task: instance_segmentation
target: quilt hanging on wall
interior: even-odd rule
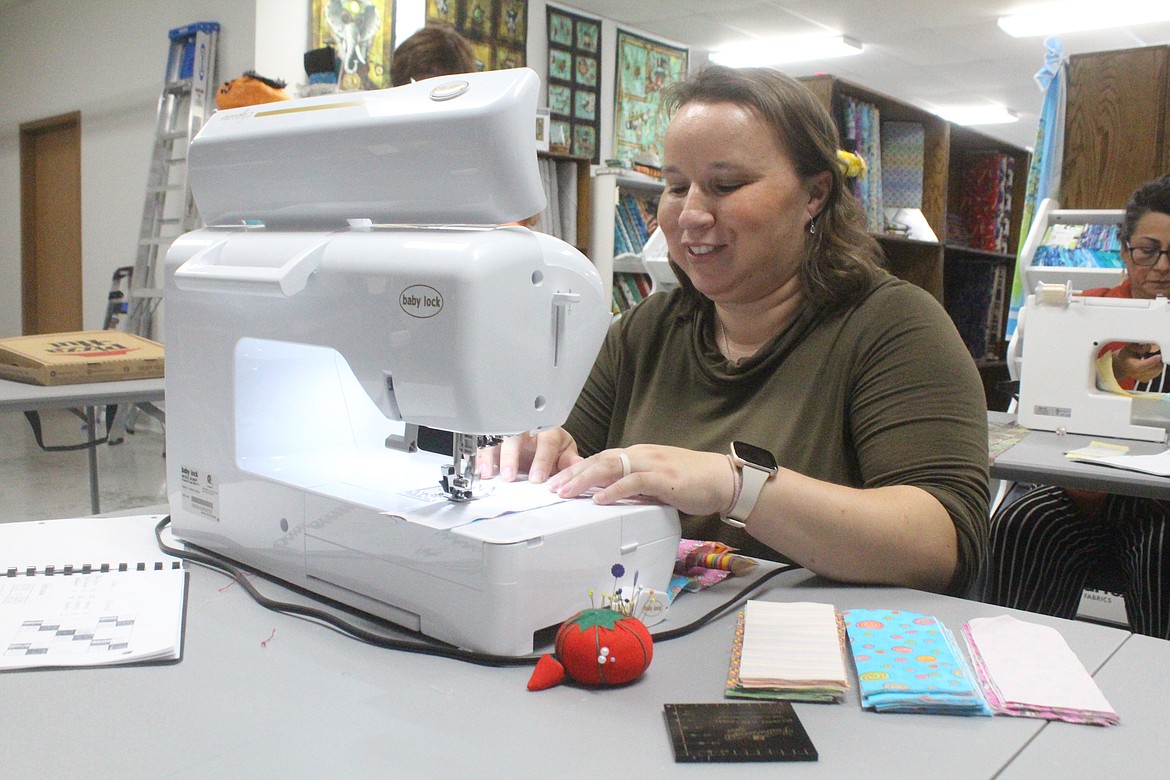
[[[310,26],[311,50],[331,45],[336,51],[340,66],[338,89],[345,91],[386,88],[390,85],[389,64],[393,46],[393,0],[312,0]]]
[[[496,70],[526,66],[528,0],[427,0],[426,5],[426,22],[443,22],[452,26],[471,42],[480,70]]]
[[[653,167],[661,167],[662,140],[669,117],[660,110],[662,91],[668,84],[686,78],[688,63],[688,50],[656,41],[619,29],[617,33],[617,52],[614,135],[614,157],[643,163]]]
[[[601,23],[599,19],[585,17],[549,6],[547,10],[548,40],[548,106],[550,113],[550,150],[598,161],[598,138],[600,123],[599,103],[600,89]]]

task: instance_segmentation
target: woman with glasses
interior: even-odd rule
[[[986,600],[1000,605],[1069,618],[1075,617],[1087,577],[1095,570],[1119,571],[1125,583],[1124,599],[1130,627],[1135,632],[1170,639],[1170,501],[1041,486],[1001,508],[992,519]],[[1120,232],[1126,276],[1118,286],[1084,291],[1085,296],[1148,299],[1170,296],[1170,178],[1169,174],[1137,188],[1127,206]],[[1115,385],[1134,393],[1170,393],[1170,376],[1159,344],[1111,343],[1104,346],[1098,360],[1100,387]]]

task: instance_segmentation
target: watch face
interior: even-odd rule
[[[778,468],[778,464],[772,453],[762,448],[740,441],[734,441],[731,445],[732,452],[736,458],[765,470],[775,472]]]

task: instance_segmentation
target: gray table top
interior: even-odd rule
[[[155,378],[49,386],[42,386],[4,379],[0,379],[0,411],[32,411],[53,408],[70,408],[82,406],[100,406],[108,404],[144,402],[155,402],[164,400],[164,378]]]
[[[1060,772],[1061,778],[1093,780],[1112,777],[1161,779],[1170,776],[1170,715],[1166,709],[1170,697],[1170,677],[1166,673],[1170,652],[1170,642],[1142,635],[1131,635],[1094,677],[1121,720],[1119,726],[1096,728],[1058,722],[1050,723],[1000,777],[1026,779],[1050,776],[1052,766],[1067,766],[1069,770]],[[1068,760],[1075,756],[1075,763]]]
[[[355,776],[522,778],[549,775],[595,778],[600,771],[637,779],[668,776],[772,778],[782,769],[772,764],[675,764],[664,723],[664,703],[722,702],[735,623],[731,612],[696,633],[654,646],[654,660],[644,677],[621,689],[589,689],[565,685],[535,693],[525,690],[531,667],[490,668],[434,657],[392,651],[357,642],[321,625],[268,611],[221,574],[195,566],[191,569],[184,658],[174,665],[10,673],[0,676],[0,693],[10,712],[0,733],[5,774],[40,776],[82,771],[97,776],[155,777]],[[860,709],[855,680],[843,704],[795,704],[798,714],[820,754],[819,762],[784,765],[786,777],[993,778],[1046,727],[1042,720],[877,714]],[[965,619],[1013,612],[997,607],[905,589],[843,586],[799,570],[780,575],[753,598],[833,603],[838,609],[871,607],[908,610],[933,615],[957,633]],[[1123,630],[1015,612],[1022,618],[1056,626],[1090,672],[1097,672],[1130,636]],[[81,522],[110,545],[120,535],[140,546],[155,520],[145,516],[48,522],[58,538],[76,534]],[[731,597],[745,582],[733,579],[701,593],[681,595],[656,631],[681,626]],[[1111,678],[1104,692],[1120,706],[1127,703],[1129,681]],[[1059,762],[1076,768],[1089,750],[1072,745]],[[273,583],[257,579],[258,587],[277,598],[301,598]],[[1150,712],[1121,713],[1123,718],[1150,730]],[[1164,669],[1170,648],[1157,654]]]
[[[1043,431],[1032,431],[1019,441],[995,457],[990,469],[992,478],[1021,482],[1031,482],[1063,487],[1156,498],[1170,498],[1170,478],[1139,473],[1102,465],[1071,461],[1064,456],[1066,452],[1088,446],[1093,440],[1129,446],[1129,454],[1141,455],[1158,453],[1166,449],[1166,444],[1075,434],[1060,434]],[[1014,419],[1014,415],[1003,413],[989,413],[989,423],[1002,423]]]

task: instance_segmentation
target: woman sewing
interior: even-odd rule
[[[1134,632],[1170,639],[1170,505],[1167,501],[1039,486],[1001,508],[992,519],[986,600],[1000,605],[1069,618],[1075,617],[1088,576],[1095,571],[1119,572],[1125,583],[1124,599],[1129,625]],[[1086,296],[1152,299],[1159,296],[1170,297],[1170,176],[1164,176],[1139,188],[1132,196],[1119,231],[1126,277],[1118,286],[1084,291]],[[1117,386],[1129,392],[1170,393],[1170,382],[1159,344],[1107,344],[1098,360],[1099,386]]]
[[[964,594],[975,579],[985,548],[987,496],[985,403],[979,376],[948,316],[928,293],[881,270],[881,250],[866,232],[858,204],[845,185],[837,157],[837,133],[828,113],[804,86],[774,70],[710,67],[669,89],[665,103],[674,113],[664,140],[664,190],[657,213],[681,288],[646,300],[613,324],[574,410],[562,428],[507,440],[500,453],[502,478],[512,479],[521,471],[565,497],[597,490],[592,499],[601,505],[639,496],[674,506],[682,513],[684,537],[724,541],[750,555],[796,562],[821,575],[847,582],[893,584]]]

